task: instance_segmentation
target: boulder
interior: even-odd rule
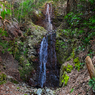
[[[36,58],[35,54],[36,56],[37,54],[37,49],[39,49],[39,47],[38,47],[42,39],[47,33],[47,32],[43,27],[36,25],[31,22],[28,22],[27,27],[27,29],[29,29],[27,33],[26,32],[27,37],[26,35],[26,39],[25,43],[24,48],[28,47],[28,55],[27,53],[28,57],[29,58],[33,60],[35,59],[33,58]]]

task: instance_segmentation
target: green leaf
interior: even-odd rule
[[[8,51],[12,50],[10,49],[12,48],[8,48]]]
[[[72,88],[70,92],[71,93],[75,90]]]

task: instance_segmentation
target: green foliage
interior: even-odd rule
[[[69,78],[69,76],[64,72],[63,76],[62,77],[62,82],[64,85],[65,87],[67,85]]]
[[[21,56],[20,59],[20,63],[21,67],[19,69],[21,79],[25,81],[27,80],[29,75],[30,75],[32,69],[33,69],[32,65],[32,61],[31,63],[23,56]]]
[[[95,78],[93,78],[89,80],[89,86],[92,87],[93,90],[95,90]]]
[[[7,31],[4,31],[1,27],[0,30],[0,37],[5,37],[3,36],[8,37]]]
[[[79,71],[81,67],[80,62],[78,57],[74,59],[75,67],[78,71]]]
[[[66,21],[67,19],[67,23],[68,23],[70,28],[68,30],[67,28],[65,32],[64,30],[64,34],[72,38],[74,37],[79,39],[79,37],[81,42],[82,40],[83,44],[88,45],[90,41],[90,40],[94,39],[95,35],[95,31],[94,33],[95,29],[95,15],[91,16],[87,19],[88,18],[82,18],[82,15],[84,14],[80,13],[75,13],[72,12],[68,13],[65,17]],[[84,29],[88,29],[88,31],[84,31]],[[92,1],[94,0],[90,0]]]
[[[2,38],[7,37],[8,37],[8,33],[1,28],[0,31],[0,46],[2,47],[1,51],[2,49],[2,53],[8,52],[14,56],[14,59],[16,57],[17,59],[17,56],[21,56],[17,54],[21,54],[19,52],[19,48],[20,44],[24,44],[18,41],[18,39],[10,40],[8,40],[8,41],[3,39],[2,41]],[[26,48],[24,52],[23,50],[23,54],[26,55],[27,51],[27,50]]]
[[[94,4],[95,0],[87,0],[92,4]]]
[[[74,59],[75,67],[78,71],[82,68],[83,68],[83,67],[85,63],[80,63],[79,58],[80,57],[78,57]]]
[[[84,68],[82,67],[86,64],[84,63],[79,63],[81,68]]]
[[[17,89],[20,89],[20,87],[17,87]]]
[[[12,50],[11,49],[10,45],[9,47],[9,42],[5,40],[2,40],[1,38],[4,37],[8,37],[8,35],[6,31],[5,31],[1,28],[0,30],[0,46],[2,46],[2,53],[6,53],[4,52]]]
[[[32,66],[26,66],[28,65],[25,66],[20,68],[19,70],[21,79],[24,81],[26,81],[28,79],[28,75],[29,76],[31,72]]]
[[[0,16],[1,15],[4,20],[6,16],[11,16],[11,13],[12,15],[10,8],[9,10],[9,5],[11,4],[1,2],[0,3],[2,6],[0,8],[0,14],[1,12]]]
[[[26,95],[28,94],[23,94]]]
[[[73,68],[73,66],[68,63],[67,66],[63,66],[62,70],[63,69],[62,71],[64,72],[64,71],[68,73],[70,73]]]
[[[64,66],[64,64],[62,65],[61,70],[60,83],[59,85],[62,86],[66,86],[68,82],[69,78],[70,77],[66,74],[69,73],[70,73],[73,68],[73,66],[71,64],[70,66],[68,62],[67,66]]]
[[[35,1],[31,0],[29,0],[21,2],[19,8],[18,8],[14,10],[15,16],[15,17],[19,17],[17,18],[20,22],[21,19],[26,19],[24,20],[28,19],[29,14],[32,14],[33,8],[34,7],[35,7],[34,3],[33,2]]]
[[[69,73],[70,73],[73,68],[73,66],[71,65],[69,65],[69,62],[66,67],[66,72]]]
[[[91,16],[93,17],[90,17],[89,22],[89,28],[93,30],[95,30],[95,16]],[[95,34],[94,33],[94,35],[95,35]]]
[[[72,26],[77,26],[79,23],[81,19],[81,17],[79,17],[83,14],[82,13],[78,13],[76,14],[72,12],[69,13],[64,17],[72,28]]]
[[[21,20],[26,21],[28,19],[30,18],[28,17],[31,17],[33,13],[34,10],[40,6],[42,6],[42,3],[46,2],[48,0],[37,0],[39,1],[31,0],[26,0],[28,1],[24,0],[25,1],[21,2],[19,8],[17,8],[14,10],[15,16],[15,17],[19,17],[17,18],[20,22]]]
[[[72,88],[70,92],[71,93],[75,90]]]
[[[2,73],[0,75],[0,85],[6,83],[6,75]]]
[[[83,27],[90,29],[89,30],[87,33],[83,32],[82,34],[86,37],[84,37],[82,38],[82,42],[86,45],[89,44],[90,40],[92,40],[95,36],[95,31],[94,33],[95,29],[95,16],[91,16],[89,19],[83,20],[83,25],[82,23]],[[84,35],[84,34],[85,34],[86,35]]]
[[[95,53],[93,50],[89,50],[87,55],[91,57],[92,58]]]

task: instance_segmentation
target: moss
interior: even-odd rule
[[[70,66],[68,62],[67,66],[63,66],[62,72],[63,71],[67,71],[65,72],[70,73],[73,68],[73,66],[71,64]]]
[[[20,89],[20,87],[17,87],[17,89]]]
[[[28,94],[23,94],[26,95]]]
[[[79,63],[79,57],[78,57],[74,59],[74,63]]]
[[[69,77],[64,71],[63,77],[62,75],[62,80],[63,86],[66,86],[68,82],[69,78]]]
[[[28,77],[32,75],[31,74],[32,70],[34,70],[32,63],[28,63],[30,62],[27,60],[22,64],[23,66],[24,67],[19,67],[19,70],[20,76],[23,81],[27,81]]]
[[[79,71],[81,67],[79,59],[79,57],[78,57],[73,60],[75,64],[75,68]]]
[[[61,67],[60,76],[60,81],[59,86],[66,86],[68,82],[69,78],[69,76],[65,73],[70,73],[73,68],[73,66],[71,64],[70,66],[68,62],[67,66],[64,66],[64,63]]]
[[[0,75],[0,85],[6,83],[6,75],[2,73]]]
[[[73,58],[74,60],[75,54],[75,49],[77,48],[74,48],[69,58],[67,58],[67,62],[68,61]]]
[[[66,69],[67,73],[70,73],[73,68],[73,66],[68,64],[67,63]]]

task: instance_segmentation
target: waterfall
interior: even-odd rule
[[[52,4],[48,4],[47,2],[46,7],[46,21],[47,29],[49,32],[48,36],[47,34],[46,37],[43,38],[41,44],[40,44],[39,59],[39,64],[40,62],[39,69],[40,69],[39,76],[39,81],[38,79],[40,87],[43,87],[44,85],[45,83],[45,85],[50,84],[51,87],[53,85],[51,85],[52,83],[57,84],[53,82],[57,82],[58,85],[58,80],[56,74],[58,74],[54,71],[56,71],[56,59],[55,44],[55,40],[56,36],[55,33],[52,32],[53,28],[52,21],[51,23],[52,9]],[[50,83],[47,82],[50,80]],[[50,73],[47,73],[48,72]]]
[[[40,52],[40,68],[39,79],[39,83],[42,88],[44,83],[45,83],[46,79],[46,66],[48,55],[48,37],[44,37],[41,43]]]
[[[48,31],[52,31],[53,30],[53,26],[51,22],[52,9],[52,4],[47,4],[46,7],[46,15],[47,25],[47,29]]]

